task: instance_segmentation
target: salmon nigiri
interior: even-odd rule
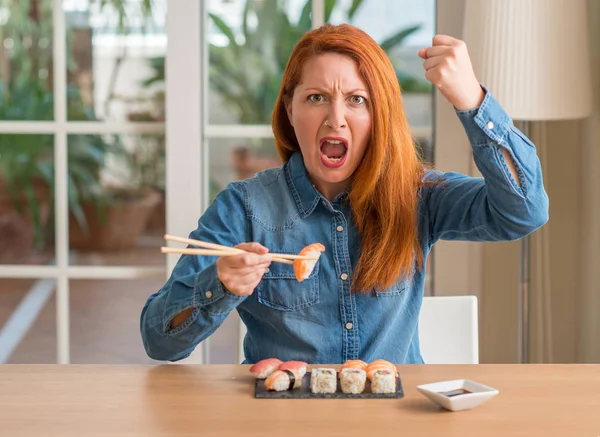
[[[294,270],[296,278],[299,282],[301,282],[309,277],[313,270],[318,260],[321,255],[321,253],[325,251],[325,247],[320,243],[313,243],[303,248],[298,255],[314,257],[318,259],[314,260],[306,260],[298,259],[294,260],[293,265]]]
[[[250,369],[251,372],[255,373],[258,379],[263,379],[268,377],[272,373],[277,370],[282,363],[282,361],[276,358],[267,358],[269,359],[264,359],[260,361],[253,365]]]

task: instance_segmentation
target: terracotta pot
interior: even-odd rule
[[[88,226],[87,231],[81,227],[75,218],[71,214],[70,221],[70,248],[85,251],[118,251],[131,249],[136,245],[139,237],[146,228],[150,215],[160,201],[160,195],[153,191],[147,193],[144,197],[137,199],[121,200],[102,206],[91,203],[86,203],[82,207]]]
[[[0,263],[5,264],[25,263],[27,258],[36,248],[35,234],[36,230],[33,215],[24,193],[19,193],[18,201],[21,211],[17,209],[10,195],[4,180],[0,177]],[[47,185],[40,181],[34,183],[35,194],[38,201],[37,213],[39,214],[39,228],[42,232],[42,244],[43,242],[43,234],[47,225],[51,207],[50,193]]]

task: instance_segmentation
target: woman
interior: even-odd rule
[[[499,241],[522,238],[547,222],[548,202],[534,145],[513,127],[512,121],[474,76],[465,44],[448,36],[435,36],[432,47],[418,51],[424,61],[425,75],[454,106],[472,145],[474,157],[483,179],[425,169],[412,140],[402,106],[400,90],[393,67],[381,48],[365,33],[349,25],[325,26],[307,33],[296,45],[285,72],[273,115],[273,126],[277,149],[285,165],[229,185],[206,210],[191,238],[242,248],[250,253],[222,258],[182,256],[163,288],[148,299],[141,316],[141,332],[148,356],[160,360],[177,360],[187,357],[200,342],[212,334],[234,309],[249,329],[243,345],[247,364],[269,357],[313,363],[340,363],[350,359],[385,359],[395,363],[423,363],[419,348],[417,324],[422,299],[427,255],[437,240]],[[271,262],[271,252],[294,253],[314,241],[327,247],[309,278],[298,283],[290,265]]]

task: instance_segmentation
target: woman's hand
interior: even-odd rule
[[[446,35],[436,35],[433,39],[433,46],[419,50],[418,55],[425,60],[423,65],[426,72],[425,76],[432,84],[436,86],[448,101],[458,110],[468,110],[476,108],[482,103],[485,94],[475,75],[467,49],[466,44],[462,41]]]
[[[271,262],[271,256],[268,252],[268,249],[258,243],[241,243],[235,247],[249,252],[235,255],[220,257],[217,261],[217,274],[219,279],[227,289],[232,293],[241,296],[252,294]]]

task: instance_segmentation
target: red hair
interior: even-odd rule
[[[291,54],[283,76],[280,90],[274,109],[272,121],[277,151],[285,163],[300,148],[286,110],[286,105],[291,103],[294,91],[302,78],[303,67],[311,57],[333,52],[350,57],[357,63],[359,73],[367,86],[370,97],[368,102],[372,125],[369,142],[362,161],[352,177],[349,197],[354,219],[362,239],[361,255],[355,271],[353,289],[364,291],[389,288],[401,277],[410,275],[415,267],[422,267],[423,256],[418,237],[418,195],[424,172],[424,166],[412,137],[403,109],[400,87],[393,67],[387,55],[371,37],[361,30],[348,24],[336,25],[327,24],[305,34],[299,41]]]

